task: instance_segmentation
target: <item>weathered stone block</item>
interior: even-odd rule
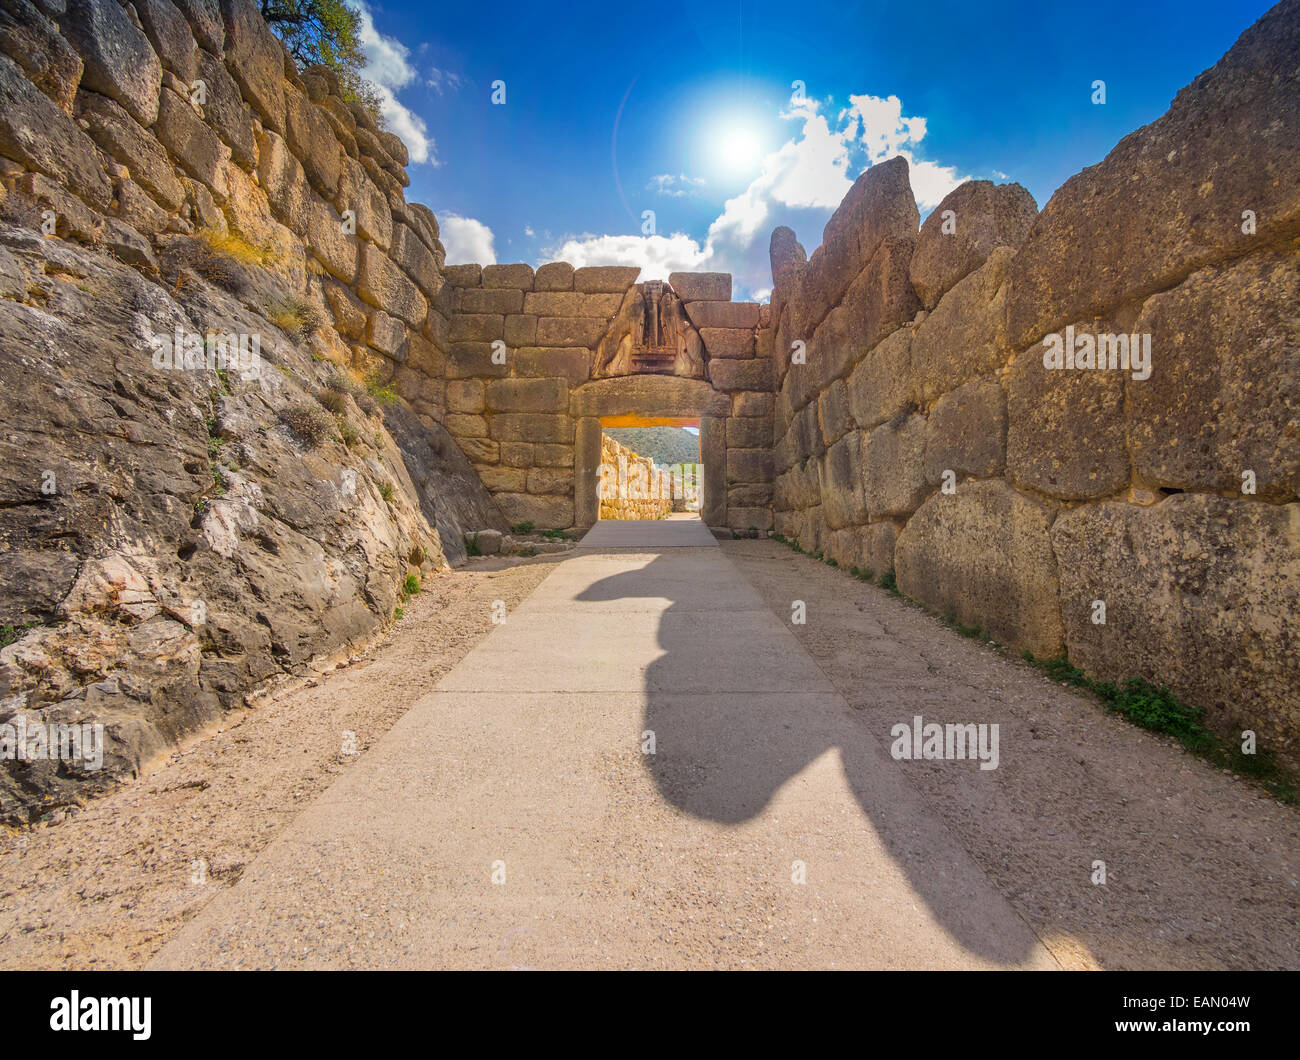
[[[168,0],[134,0],[134,5],[143,29],[164,67],[188,84],[198,77],[197,46],[192,32],[185,18],[177,7]]]
[[[1061,654],[1063,629],[1058,598],[1057,566],[1049,535],[1056,509],[1025,496],[1001,480],[964,484],[955,495],[935,494],[906,523],[895,545],[895,565],[900,591],[925,605],[968,625],[980,625],[1000,642],[1048,659]]]
[[[574,441],[575,420],[567,415],[552,415],[532,413],[499,413],[492,416],[490,436],[499,441],[526,441],[544,444],[566,444]]]
[[[1253,471],[1257,496],[1278,502],[1300,496],[1300,324],[1294,308],[1300,304],[1300,259],[1294,255],[1260,254],[1230,265],[1200,270],[1175,289],[1148,299],[1132,331],[1151,334],[1152,361],[1150,378],[1140,380],[1121,372],[1127,392],[1125,407],[1128,443],[1140,479],[1161,487],[1241,494],[1244,471]]]
[[[770,363],[756,360],[720,359],[709,363],[709,374],[715,388],[720,391],[729,392],[742,390],[771,391],[771,368]]]
[[[912,390],[910,352],[914,331],[910,328],[899,328],[879,343],[857,363],[846,381],[850,413],[858,425],[866,429],[876,427],[908,406]]]
[[[494,314],[501,315],[521,312],[524,304],[524,292],[516,288],[467,288],[459,291],[457,307],[460,313],[469,314]]]
[[[1013,482],[1059,499],[1086,499],[1106,496],[1129,484],[1131,477],[1124,425],[1124,379],[1119,371],[1048,369],[1043,364],[1044,347],[1040,343],[1019,355],[1005,380],[1008,396],[1007,472]],[[1111,322],[1075,325],[1077,334],[1107,333],[1116,330]]]
[[[700,301],[716,301],[729,302],[732,294],[732,276],[728,273],[704,273],[676,272],[670,274],[668,280],[669,285],[685,303]]]
[[[523,264],[490,265],[483,268],[481,281],[483,288],[511,288],[527,291],[533,290],[533,271],[531,266]]]
[[[726,525],[734,529],[756,529],[762,531],[771,529],[773,524],[772,510],[768,507],[732,507],[729,502],[727,510],[727,521]]]
[[[534,291],[569,291],[573,289],[574,267],[566,262],[553,262],[537,267],[534,278]]]
[[[608,266],[586,267],[575,270],[573,277],[573,290],[587,293],[622,294],[636,281],[640,271],[640,267]]]
[[[198,117],[188,102],[169,90],[163,90],[155,108],[156,121],[153,130],[155,136],[184,170],[215,193],[221,202],[225,199],[225,183],[221,178],[221,165],[229,155],[229,148],[225,147],[211,128]]]
[[[823,391],[817,402],[817,420],[823,441],[829,445],[841,437],[855,425],[850,412],[847,386],[843,380],[836,380]]]
[[[407,333],[405,324],[400,320],[392,317],[381,310],[374,310],[369,319],[367,339],[371,346],[395,360],[404,360],[403,349]]]
[[[534,467],[527,472],[527,492],[531,494],[555,494],[568,495],[572,494],[574,483],[573,469],[553,467]]]
[[[505,317],[504,338],[507,346],[512,349],[517,349],[523,347],[535,347],[537,336],[538,317],[525,314],[512,314]]]
[[[521,493],[526,492],[528,475],[528,471],[523,468],[507,466],[503,465],[487,467],[478,469],[479,476],[486,488],[494,493],[505,492]]]
[[[726,422],[726,438],[728,448],[744,449],[749,448],[770,448],[772,440],[771,420],[760,418],[729,418]]]
[[[162,66],[147,37],[132,21],[122,6],[113,0],[68,0],[66,17],[61,20],[61,29],[82,60],[81,87],[109,96],[142,125],[149,128],[157,118],[162,74]]]
[[[282,136],[285,132],[284,69],[284,50],[264,19],[253,0],[220,0],[226,35],[225,58],[246,99],[251,103],[264,123]]]
[[[686,311],[688,316],[697,329],[711,328],[750,329],[757,327],[760,307],[757,303],[749,302],[739,303],[727,301],[699,301],[688,305]]]
[[[820,500],[823,516],[829,528],[836,529],[867,523],[868,512],[861,470],[862,456],[861,452],[862,432],[854,431],[841,438],[828,448],[824,456],[818,463]]]
[[[534,377],[547,376],[562,377],[574,386],[589,380],[593,356],[591,350],[579,347],[566,347],[554,348],[526,346],[512,350],[510,355],[517,375]],[[507,318],[507,333],[509,334],[510,318]],[[534,335],[536,324],[536,318],[529,318],[534,320]]]
[[[478,414],[485,411],[485,387],[482,381],[474,379],[449,380],[446,387],[446,402],[449,412]]]
[[[501,463],[509,467],[526,468],[532,467],[534,463],[535,446],[531,443],[519,442],[508,442],[501,445]]]
[[[754,333],[749,330],[722,328],[705,328],[700,330],[700,335],[711,358],[727,358],[740,359],[753,358],[755,353]],[[700,303],[704,304],[720,304],[718,303]]]
[[[569,347],[584,347],[589,349],[595,346],[603,335],[609,323],[604,317],[581,317],[577,318],[561,317],[545,317],[538,320],[537,340],[538,346]]]
[[[161,144],[117,104],[108,97],[93,93],[81,93],[80,116],[86,123],[91,137],[110,156],[129,168],[135,180],[157,198],[158,202],[171,212],[179,210],[185,192],[173,173],[174,166]]]
[[[357,242],[344,232],[341,219],[330,206],[313,196],[307,200],[307,223],[304,235],[307,248],[314,254],[332,276],[346,283],[353,282],[357,269]]]
[[[774,395],[770,393],[750,392],[740,392],[732,394],[732,417],[769,417],[773,415],[775,399]]]
[[[1300,756],[1300,626],[1294,620],[1300,601],[1300,504],[1278,505],[1189,493],[1168,497],[1151,508],[1110,501],[1063,512],[1052,527],[1051,538],[1060,572],[1060,602],[1070,660],[1094,677],[1119,682],[1135,675],[1169,687],[1181,700],[1206,709],[1208,722],[1221,733],[1238,736],[1246,728],[1259,733],[1261,747],[1275,749],[1293,760]],[[1106,624],[1092,624],[1093,600],[1106,602]]]
[[[946,471],[951,471],[957,476],[989,477],[1001,475],[1005,466],[1007,420],[1005,393],[996,382],[974,382],[961,387],[940,399],[931,410],[926,426],[925,460],[926,480],[932,485],[940,485]]]
[[[251,172],[257,164],[257,149],[252,112],[244,101],[239,88],[221,60],[200,49],[197,54],[198,75],[206,85],[206,102],[203,106],[204,120],[231,149],[231,156],[238,165]]]
[[[554,495],[540,495],[521,493],[497,493],[494,498],[506,521],[513,525],[523,521],[531,522],[539,529],[564,529],[574,525],[574,502],[571,498]]]
[[[500,450],[500,443],[484,438],[456,437],[455,440],[458,446],[468,459],[477,465],[497,462],[499,458]]]
[[[869,513],[872,518],[895,515],[906,515],[916,510],[928,492],[924,475],[925,417],[916,414],[903,418],[901,414],[894,419],[864,434],[862,448],[862,466],[863,486]]]
[[[327,200],[332,200],[337,193],[342,172],[342,152],[331,125],[324,112],[301,93],[291,87],[285,93],[286,119],[286,141],[302,163],[310,184]]]
[[[923,305],[930,309],[938,304],[942,296],[959,281],[981,266],[995,248],[1002,246],[1015,248],[1023,242],[1037,216],[1037,205],[1028,191],[1018,184],[995,185],[990,180],[966,181],[947,195],[922,225],[910,266],[911,281]]]
[[[374,245],[366,243],[360,256],[357,283],[357,292],[363,300],[400,317],[416,328],[421,325],[428,311],[428,303],[416,286],[395,264]],[[453,341],[463,341],[454,334],[457,325],[468,318],[458,317],[453,323]],[[475,341],[468,336],[464,341]],[[501,337],[499,332],[493,337]]]
[[[574,446],[557,444],[539,444],[534,447],[534,463],[541,467],[573,467],[575,463],[575,453]]]
[[[617,294],[589,294],[577,292],[531,292],[524,297],[523,312],[541,317],[612,317],[619,309],[622,296]]]
[[[772,457],[769,451],[756,449],[742,450],[728,448],[726,458],[726,474],[729,483],[758,483],[772,481]]]
[[[535,413],[568,411],[569,387],[562,379],[502,379],[489,382],[486,389],[486,399],[489,410],[495,412],[531,412]]]
[[[462,264],[458,265],[447,265],[444,269],[444,276],[448,284],[460,288],[481,286],[482,276],[482,266],[477,264]]]
[[[484,438],[489,437],[488,423],[485,416],[454,413],[448,413],[444,424],[449,431],[458,438]]]

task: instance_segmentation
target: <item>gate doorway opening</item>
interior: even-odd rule
[[[703,496],[703,466],[700,453],[700,422],[699,418],[616,415],[600,417],[601,453],[598,483],[598,520],[622,520],[699,519]]]

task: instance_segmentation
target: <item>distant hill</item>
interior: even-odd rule
[[[604,433],[640,455],[648,457],[657,464],[668,465],[680,462],[691,463],[699,462],[699,440],[697,435],[679,427],[656,426],[637,428],[605,428]]]

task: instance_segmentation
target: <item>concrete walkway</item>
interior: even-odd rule
[[[1054,967],[1045,948],[902,778],[877,736],[870,734],[789,630],[790,615],[771,611],[697,520],[599,524],[526,600],[248,867],[239,883],[216,898],[166,946],[155,965],[164,968],[306,967],[425,968],[873,967],[892,968]]]

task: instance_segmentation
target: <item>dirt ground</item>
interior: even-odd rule
[[[788,614],[794,598],[807,603],[807,624],[790,628],[885,747],[892,726],[920,714],[926,721],[1000,724],[1000,761],[998,769],[983,772],[945,761],[902,761],[897,764],[1064,966],[1116,969],[1300,968],[1300,810],[1279,803],[1252,784],[1187,754],[1177,744],[1106,713],[1095,699],[1052,681],[1022,661],[951,631],[920,608],[771,540],[723,542],[724,550],[778,614]],[[1093,862],[1105,861],[1106,885],[1092,884]]]
[[[0,830],[0,969],[130,969],[142,967],[174,932],[219,892],[237,881],[245,867],[304,806],[363,757],[365,750],[491,630],[492,602],[500,599],[511,609],[539,584],[560,557],[545,555],[525,560],[474,559],[463,569],[430,577],[384,640],[334,671],[296,681],[211,736],[198,740],[152,773],[89,804],[60,821],[22,831]],[[354,733],[357,755],[342,754],[345,731]]]
[[[887,749],[891,727],[920,713],[928,722],[999,723],[1000,763],[995,771],[966,768],[970,763],[898,762],[897,767],[1066,968],[1300,968],[1300,813],[1171,743],[1109,715],[1090,697],[1052,682],[1010,655],[961,637],[916,607],[766,539],[722,543],[726,554],[778,615],[790,615],[791,600],[806,601],[807,625],[791,627],[840,693]],[[540,556],[527,561],[473,560],[468,568],[428,581],[386,640],[349,665],[283,690],[232,726],[189,747],[151,775],[88,805],[63,822],[0,836],[0,968],[140,968],[215,895],[238,880],[243,870],[323,788],[364,759],[364,751],[490,630],[492,600],[504,600],[509,609],[528,595],[563,557]],[[360,758],[340,753],[344,731],[354,731]],[[1106,884],[1094,884],[1095,861],[1105,861]],[[608,843],[621,840],[614,822]],[[197,866],[207,883],[193,882]]]

